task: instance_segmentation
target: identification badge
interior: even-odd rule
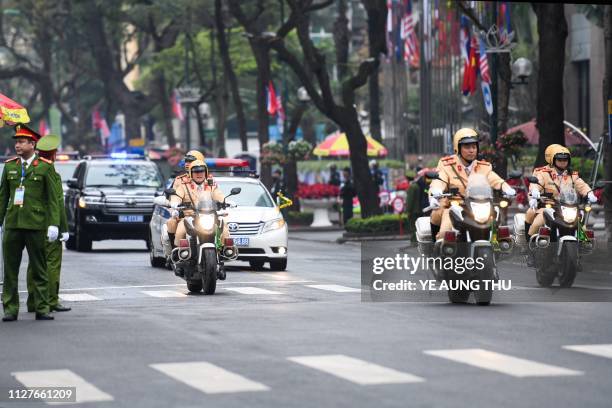
[[[14,199],[14,205],[17,205],[22,206],[24,203],[24,201],[25,187],[19,187],[15,190]]]

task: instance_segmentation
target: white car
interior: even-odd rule
[[[224,194],[228,195],[231,189],[235,187],[241,187],[241,193],[229,198],[237,207],[227,209],[229,215],[224,218],[234,242],[238,249],[238,261],[248,261],[251,267],[256,270],[263,269],[264,263],[269,262],[271,271],[284,271],[287,266],[288,244],[288,229],[285,221],[278,207],[266,187],[257,178],[234,176],[230,177],[216,176],[215,181]],[[165,265],[165,261],[161,238],[162,229],[171,214],[166,207],[156,206],[150,225],[150,257],[152,266],[159,267]]]

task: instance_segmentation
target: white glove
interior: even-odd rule
[[[430,194],[430,196],[436,198],[436,199],[441,197],[443,193],[441,190],[434,188],[429,190]]]
[[[505,194],[510,198],[516,196],[516,190],[513,188],[509,186],[505,185],[504,188],[502,188]]]
[[[429,196],[429,205],[432,209],[436,209],[440,207],[440,205],[438,199],[432,196]]]
[[[598,202],[597,198],[591,190],[587,195],[588,200],[590,204],[594,204]]]
[[[180,206],[180,203],[175,202],[171,202],[170,204],[170,208],[175,209]]]
[[[226,200],[226,204],[229,204],[229,208],[236,208],[237,206],[237,205],[234,201],[228,200]]]
[[[174,218],[178,218],[179,216],[179,211],[175,209],[171,211],[171,217]]]
[[[460,206],[456,205],[451,205],[450,210],[450,212],[452,212],[461,220],[463,220],[462,209]]]
[[[61,236],[59,240],[62,242],[66,242],[69,238],[69,233],[67,232],[63,232],[61,235]]]
[[[530,190],[530,193],[531,197],[537,200],[538,199],[541,197],[540,192],[539,190],[535,189],[534,190]]]
[[[530,198],[529,201],[529,207],[533,209],[536,209],[538,204],[538,200],[534,198]]]
[[[47,234],[47,238],[49,242],[53,242],[53,241],[57,240],[57,239],[59,235],[59,230],[57,226],[49,226],[48,229]]]

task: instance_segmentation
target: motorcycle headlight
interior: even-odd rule
[[[282,218],[278,218],[269,221],[265,223],[263,228],[262,233],[282,228],[285,224],[285,220]]]
[[[491,204],[488,202],[484,203],[480,203],[472,202],[471,205],[472,212],[474,216],[475,221],[482,223],[486,222],[489,218],[491,213]]]
[[[577,214],[577,207],[569,207],[561,206],[561,211],[563,220],[567,223],[572,223],[576,220]]]
[[[210,230],[213,229],[215,219],[214,215],[210,214],[200,214],[198,218],[200,227],[206,230]]]

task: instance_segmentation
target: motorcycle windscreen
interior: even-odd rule
[[[202,214],[210,213],[215,211],[216,209],[215,203],[213,199],[211,191],[203,191],[198,194],[197,199],[196,211]]]
[[[573,187],[569,186],[563,186],[560,192],[559,197],[559,201],[561,205],[570,205],[574,206],[578,204],[578,196],[575,189]]]
[[[492,190],[485,175],[473,173],[468,177],[468,180],[466,190],[466,197],[475,200],[482,201],[487,200],[491,200],[493,196]]]

